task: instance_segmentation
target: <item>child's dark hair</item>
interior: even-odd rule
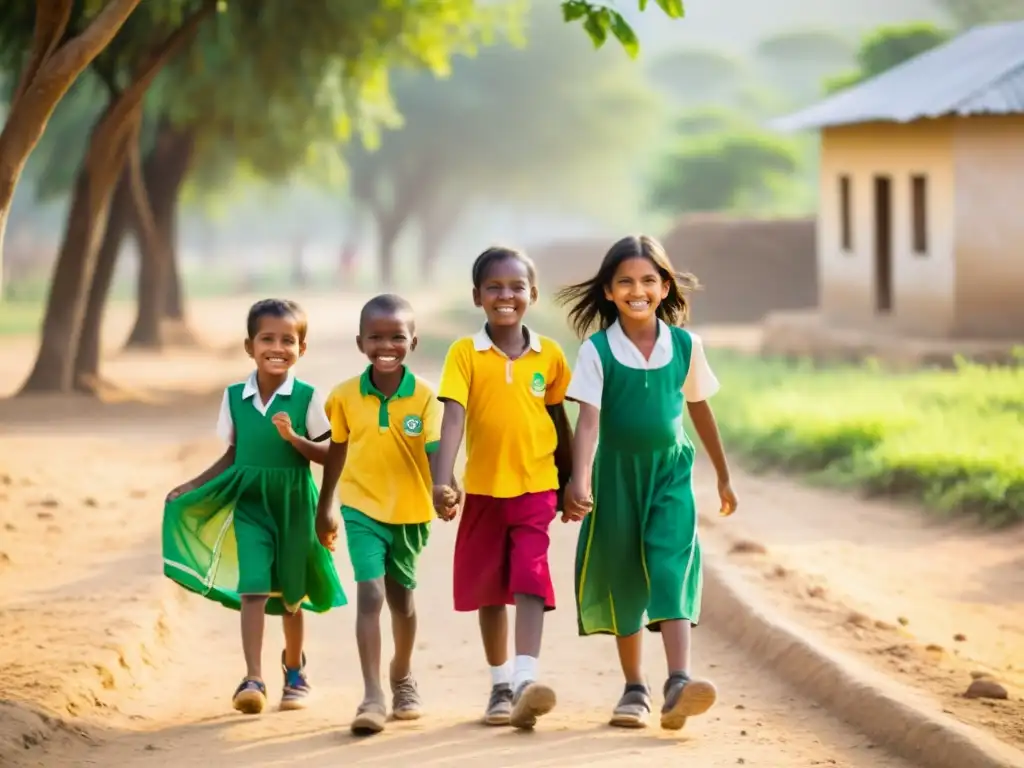
[[[612,325],[618,319],[618,309],[614,303],[606,298],[605,289],[609,287],[619,264],[634,258],[644,258],[653,264],[669,287],[667,296],[659,305],[656,312],[658,318],[670,325],[683,325],[688,321],[689,309],[686,294],[701,287],[694,275],[675,271],[661,243],[655,238],[645,235],[623,237],[611,247],[605,256],[595,276],[583,282],[560,289],[556,294],[557,303],[570,306],[569,321],[576,334],[584,339],[597,323],[602,330]]]
[[[491,246],[478,256],[474,262],[472,269],[472,277],[474,289],[480,289],[492,265],[505,260],[516,260],[525,266],[531,286],[536,286],[537,280],[537,271],[533,260],[523,252],[514,248],[503,246]]]
[[[415,332],[414,311],[412,305],[404,298],[395,294],[381,294],[369,300],[362,308],[359,320],[359,331],[361,335],[366,322],[371,316],[379,315],[392,316],[402,315],[408,320],[411,331]]]
[[[308,325],[307,315],[295,301],[279,299],[262,299],[251,306],[247,318],[247,336],[251,340],[258,334],[260,321],[263,317],[292,318],[296,323],[300,343],[305,341]]]

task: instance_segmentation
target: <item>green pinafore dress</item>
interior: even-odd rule
[[[594,508],[582,523],[576,559],[576,597],[579,634],[633,635],[646,625],[654,632],[664,620],[699,620],[702,586],[701,553],[697,535],[696,512],[691,482],[694,448],[683,428],[684,397],[681,389],[689,368],[692,340],[685,330],[671,326],[673,358],[665,367],[654,369],[633,369],[615,360],[604,330],[590,337],[603,365],[603,385],[598,448],[593,469]]]
[[[234,464],[219,476],[165,504],[162,539],[164,574],[181,586],[236,610],[240,608],[241,594],[268,595],[266,613],[278,615],[301,608],[320,613],[347,603],[331,553],[319,543],[314,528],[318,494],[307,460],[279,435],[271,416],[287,411],[296,434],[306,435],[306,414],[314,391],[311,386],[296,379],[291,395],[277,394],[265,416],[243,399],[244,382],[228,387],[228,400],[234,428],[236,451]]]

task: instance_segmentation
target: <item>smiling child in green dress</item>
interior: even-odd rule
[[[614,634],[626,685],[610,722],[619,727],[644,727],[651,710],[651,693],[642,672],[642,627],[661,633],[668,667],[660,725],[669,731],[681,729],[688,717],[706,712],[717,699],[712,683],[690,678],[691,627],[699,621],[702,582],[701,555],[691,478],[695,451],[683,428],[684,404],[717,474],[722,514],[732,514],[737,504],[716,423],[707,399],[720,387],[708,364],[699,337],[679,327],[687,318],[686,288],[692,277],[676,274],[661,245],[651,237],[625,237],[610,248],[594,278],[561,291],[558,299],[571,306],[569,317],[581,339],[596,326],[600,328],[582,344],[566,397],[581,405],[574,441],[574,474],[567,493],[567,516],[582,520],[576,560],[576,599],[580,635]]]
[[[266,706],[266,687],[262,678],[261,657],[266,613],[282,615],[285,639],[282,661],[284,680],[281,709],[303,709],[311,690],[305,674],[303,607],[320,613],[347,603],[330,552],[318,542],[314,528],[317,494],[309,462],[325,463],[330,429],[323,402],[312,386],[294,377],[291,369],[306,350],[307,319],[295,302],[270,299],[258,302],[249,310],[245,348],[257,368],[245,381],[226,387],[216,431],[229,448],[210,468],[168,494],[163,521],[164,574],[183,587],[240,612],[246,675],[232,697],[235,710],[256,715]]]

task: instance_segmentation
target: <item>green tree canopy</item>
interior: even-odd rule
[[[403,118],[402,128],[384,133],[379,148],[354,143],[345,154],[351,166],[351,193],[357,204],[370,213],[377,227],[385,280],[390,276],[393,243],[410,219],[445,220],[444,231],[454,227],[460,213],[476,202],[499,201],[577,209],[605,205],[609,194],[630,183],[638,155],[655,134],[660,119],[656,97],[644,86],[641,72],[618,56],[589,52],[582,41],[539,6],[531,17],[527,47],[506,43],[483,50],[475,59],[457,58],[451,76],[442,80],[425,75],[406,74],[394,78],[396,101]]]
[[[900,64],[948,41],[951,36],[950,32],[929,23],[915,23],[903,25],[883,26],[865,35],[855,55],[858,69],[825,79],[824,86],[826,93],[834,93],[881,74]]]
[[[741,132],[737,131],[685,139],[664,158],[650,188],[650,202],[656,208],[673,215],[684,212],[760,212],[771,208],[774,196],[780,185],[799,172],[799,155],[791,142],[773,135],[753,131]]]

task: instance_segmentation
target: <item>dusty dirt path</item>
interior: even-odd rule
[[[559,707],[534,735],[476,726],[488,683],[473,617],[454,614],[450,607],[450,563],[455,527],[438,525],[424,560],[418,594],[421,628],[416,664],[429,715],[418,723],[395,726],[379,738],[356,742],[344,729],[360,696],[351,607],[309,620],[310,671],[319,697],[311,711],[244,719],[230,714],[230,696],[241,672],[236,616],[202,600],[173,590],[160,575],[157,531],[163,492],[216,456],[220,446],[209,437],[215,401],[201,408],[143,408],[130,419],[81,413],[74,433],[4,428],[0,448],[7,483],[0,489],[0,528],[6,560],[0,556],[0,701],[0,731],[30,747],[11,754],[10,765],[174,766],[207,763],[222,765],[339,764],[391,765],[409,760],[426,765],[448,765],[455,759],[479,766],[652,765],[678,757],[706,767],[742,764],[769,766],[843,765],[852,768],[908,768],[799,697],[706,625],[697,632],[698,671],[714,677],[723,691],[719,706],[680,735],[619,733],[602,725],[620,689],[612,645],[607,639],[577,639],[570,601],[575,530],[556,525],[552,554],[562,607],[548,621],[542,665],[560,695]],[[362,364],[346,344],[313,347],[298,373],[322,387],[357,371]],[[28,712],[40,708],[80,716],[64,726]],[[266,653],[267,669],[274,670],[280,646],[271,630]],[[653,645],[647,665],[655,684],[663,674]],[[351,568],[343,554],[337,559],[346,587],[351,590]],[[141,649],[130,639],[152,626],[156,628]],[[280,693],[276,676],[268,673],[272,697]]]
[[[935,708],[992,733],[1019,749],[1024,748],[1024,527],[998,532],[982,530],[968,521],[939,521],[921,510],[881,500],[870,501],[802,486],[783,477],[743,475],[744,512],[726,524],[709,515],[702,519],[705,545],[728,562],[776,610],[813,630],[831,645],[854,653],[901,682],[929,694]],[[978,675],[992,678],[1008,690],[1008,700],[966,699],[962,694]],[[714,489],[704,487],[705,509]]]

